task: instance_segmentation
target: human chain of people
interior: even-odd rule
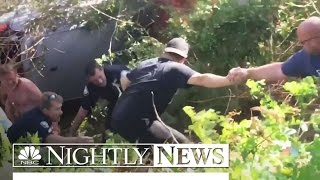
[[[75,135],[77,130],[86,117],[91,114],[99,99],[104,99],[108,101],[106,116],[102,126],[119,135],[131,143],[162,143],[170,141],[176,143],[194,143],[190,139],[177,130],[163,123],[158,117],[163,114],[176,93],[178,89],[187,89],[193,86],[198,86],[206,88],[215,88],[231,86],[243,83],[248,79],[260,80],[264,79],[268,82],[284,81],[291,77],[319,76],[320,64],[320,18],[313,16],[301,22],[297,28],[297,39],[302,48],[285,61],[268,64],[259,67],[247,68],[235,67],[230,70],[227,76],[222,76],[206,72],[198,72],[184,64],[188,58],[190,46],[186,39],[179,37],[173,38],[167,43],[162,55],[142,62],[134,69],[130,70],[126,64],[101,65],[94,60],[90,60],[85,69],[86,79],[86,84],[79,110],[73,120],[66,136],[62,136],[59,124],[62,113],[63,97],[54,92],[47,91],[43,92],[30,80],[19,76],[14,64],[7,63],[0,66],[1,100],[2,107],[1,112],[1,123],[5,128],[7,136],[11,143],[17,142],[19,138],[24,137],[28,134],[33,134],[37,133],[43,143],[94,143],[93,137]]]

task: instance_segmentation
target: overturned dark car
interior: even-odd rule
[[[32,10],[27,6],[22,6],[13,11],[0,16],[0,32],[1,44],[0,55],[2,64],[10,60],[20,64],[18,72],[21,76],[31,80],[38,86],[41,91],[53,91],[63,96],[64,100],[63,108],[64,114],[62,118],[70,121],[76,113],[79,108],[86,82],[85,79],[85,67],[88,62],[100,57],[108,52],[121,50],[124,47],[122,42],[113,42],[115,32],[117,27],[117,19],[108,17],[95,28],[88,28],[86,21],[80,21],[76,23],[72,23],[53,19],[51,28],[47,28],[36,35],[27,27],[30,23],[39,21],[39,17],[44,14]],[[133,20],[148,31],[149,35],[157,38],[157,31],[162,27],[163,29],[168,18],[168,15],[158,7],[162,4],[168,4],[168,1],[155,1],[151,5],[142,1],[137,0],[135,1],[128,1],[131,9],[134,9]],[[97,15],[101,12],[94,11]],[[67,11],[75,11],[72,8]],[[89,4],[88,6],[94,8]]]
[[[0,16],[1,57],[1,64],[6,63],[9,61],[14,61],[19,64],[18,73],[23,77],[30,79],[38,86],[41,91],[53,91],[63,96],[64,100],[63,109],[64,113],[64,117],[70,117],[74,115],[79,107],[85,84],[85,74],[84,69],[88,61],[91,61],[107,53],[111,45],[112,40],[112,36],[115,30],[115,20],[108,20],[95,29],[89,29],[83,24],[78,25],[65,23],[59,23],[54,29],[47,30],[39,36],[36,36],[25,28],[27,24],[38,17],[39,13],[32,11],[26,7],[20,7],[14,11]]]

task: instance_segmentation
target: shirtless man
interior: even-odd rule
[[[1,89],[5,92],[2,92],[6,95],[5,106],[5,111],[8,117],[13,123],[25,113],[29,111],[40,104],[42,92],[40,90],[33,82],[25,78],[19,77],[15,69],[13,64],[6,64],[0,66],[0,75]],[[54,134],[59,134],[59,127],[57,123],[53,123],[54,131],[53,129]]]
[[[14,143],[18,142],[20,138],[27,137],[28,133],[32,135],[36,134],[40,139],[42,143],[92,143],[94,142],[92,137],[81,136],[77,137],[64,137],[59,135],[53,134],[52,122],[59,122],[61,117],[63,113],[61,109],[63,101],[63,98],[59,95],[53,92],[44,92],[41,97],[39,106],[34,108],[26,113],[22,115],[22,117],[16,120],[16,122],[8,129],[7,136],[10,142]]]

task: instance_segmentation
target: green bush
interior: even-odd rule
[[[310,76],[299,82],[288,82],[283,86],[286,87],[296,84],[297,86],[287,91],[288,96],[294,96],[300,102],[292,106],[288,100],[275,99],[265,87],[265,83],[248,80],[247,85],[250,89],[252,97],[260,100],[260,105],[251,109],[261,113],[261,116],[253,116],[249,119],[244,119],[240,122],[236,122],[233,117],[238,113],[230,112],[227,116],[221,115],[212,109],[206,110],[196,113],[192,107],[188,106],[184,107],[184,111],[188,114],[192,121],[192,125],[189,126],[189,130],[195,133],[202,143],[225,143],[230,145],[230,168],[222,170],[231,173],[231,179],[315,179],[320,175],[319,157],[320,153],[316,149],[320,148],[320,139],[318,134],[311,130],[312,126],[319,126],[319,121],[315,122],[306,115],[307,110],[304,104],[310,104],[318,95],[317,87]],[[312,135],[312,140],[307,142],[302,140],[302,136],[309,133]],[[222,134],[215,131],[218,124],[223,127]],[[297,93],[299,88],[304,88],[304,93]],[[312,114],[316,118],[320,118],[319,114]],[[211,168],[206,171],[214,171]]]

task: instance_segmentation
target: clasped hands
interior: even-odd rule
[[[238,84],[243,82],[247,80],[249,75],[248,70],[249,69],[238,67],[231,69],[226,77],[227,79],[235,84]]]

